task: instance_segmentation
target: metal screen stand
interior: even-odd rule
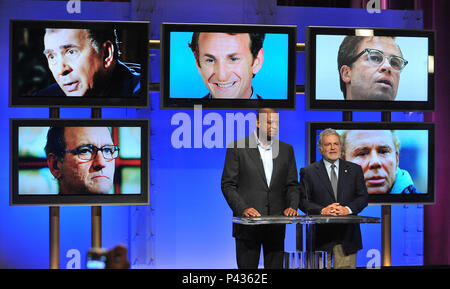
[[[391,205],[382,205],[382,234],[382,266],[391,266]],[[391,122],[391,112],[382,112],[381,119],[384,122]]]
[[[102,221],[101,206],[92,206],[91,209],[91,246],[94,248],[101,248],[102,246]],[[101,108],[92,108],[91,111],[91,118],[101,118]]]
[[[59,213],[60,211],[58,206],[50,206],[49,209],[49,259],[50,269],[59,269],[60,267],[60,215]],[[49,107],[49,118],[59,118],[59,108],[53,108]]]
[[[381,209],[382,209],[382,266],[391,266],[391,206],[389,205],[383,205]]]

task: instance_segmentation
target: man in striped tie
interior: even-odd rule
[[[322,159],[300,170],[301,194],[300,209],[307,214],[320,215],[342,216],[351,214],[356,215],[367,206],[368,195],[361,166],[341,159],[341,144],[339,134],[333,129],[326,129],[320,133],[318,144]],[[328,252],[328,267],[330,267],[333,259],[333,268],[356,268],[356,252],[362,248],[361,234],[359,224],[324,224],[316,226],[315,235],[314,249]]]

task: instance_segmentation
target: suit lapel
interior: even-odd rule
[[[324,185],[327,189],[328,192],[332,198],[333,199],[335,199],[334,194],[332,187],[331,182],[325,167],[323,160],[321,160],[316,168],[320,178],[318,179],[323,180],[324,180]],[[339,182],[339,175],[338,177],[338,184]]]
[[[344,187],[347,182],[348,171],[348,167],[346,163],[343,162],[345,161],[340,160],[339,163],[340,163],[339,167],[338,184],[338,191],[337,196],[339,201],[342,197],[343,192],[344,194]]]
[[[280,155],[279,146],[279,141],[273,141],[272,152],[272,156],[273,166],[271,180],[269,188],[271,187],[274,182],[274,178],[275,179],[277,175],[278,169],[280,166],[281,159]]]
[[[248,137],[248,145],[249,145],[246,149],[255,166],[257,170],[260,174],[263,179],[265,184],[267,185],[267,180],[265,174],[263,165],[260,153],[253,134]]]

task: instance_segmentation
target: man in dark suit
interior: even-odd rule
[[[275,139],[278,129],[279,118],[277,113],[272,109],[260,109],[257,114],[256,129],[252,135],[236,141],[229,146],[227,150],[221,185],[222,191],[227,202],[233,212],[233,216],[242,217],[274,216],[279,215],[294,216],[298,215],[297,209],[299,198],[299,190],[295,158],[292,146]],[[264,257],[264,268],[282,268],[284,247],[285,225],[245,225],[233,223],[233,236],[236,242],[236,256],[238,268],[258,268],[261,246],[263,247]]]
[[[300,170],[300,182],[301,194],[300,209],[307,214],[316,215],[342,216],[351,214],[356,215],[367,206],[368,195],[364,180],[362,169],[359,165],[339,159],[341,155],[341,145],[339,136],[334,129],[326,129],[320,133],[318,146],[323,159]],[[324,224],[315,226],[314,250],[328,251],[328,267],[331,267],[331,256],[334,256],[334,268],[356,268],[356,252],[362,248],[361,232],[359,224]]]

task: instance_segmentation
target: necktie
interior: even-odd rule
[[[331,167],[331,182],[335,198],[337,201],[337,189],[338,181],[337,176],[335,170],[336,167],[335,164],[332,164]]]

